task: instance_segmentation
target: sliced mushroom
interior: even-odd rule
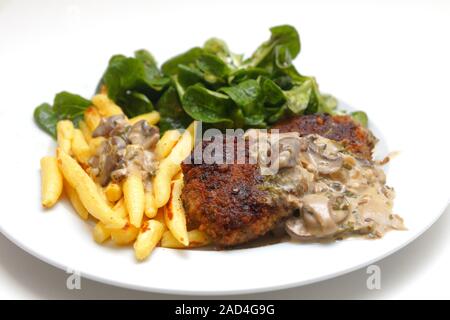
[[[152,132],[149,136],[148,135],[144,141],[143,145],[144,149],[149,150],[153,149],[158,141],[160,137],[159,133],[159,129],[155,127],[150,127],[152,128],[151,132]]]
[[[291,133],[278,134],[279,139],[271,145],[272,155],[278,154],[278,159],[274,159],[277,163],[274,164],[280,169],[294,166],[298,163],[299,155],[300,155],[301,141],[298,133],[290,132]]]
[[[118,136],[113,136],[111,139],[111,145],[115,146],[117,150],[120,150],[126,148],[126,142],[122,137]]]
[[[150,149],[155,145],[159,138],[159,128],[152,126],[150,126],[146,120],[141,120],[132,126],[128,133],[128,138],[131,144],[140,145],[144,147],[144,149]]]
[[[150,125],[147,121],[143,120],[131,125],[124,115],[116,115],[101,120],[99,126],[93,131],[93,137],[104,136],[105,140],[96,151],[96,155],[90,159],[91,170],[98,179],[99,183],[103,186],[107,185],[110,181],[119,182],[130,172],[134,170],[140,170],[145,181],[147,180],[155,173],[157,163],[155,158],[151,152],[159,139],[159,128]]]
[[[97,137],[102,136],[106,137],[111,136],[113,135],[113,131],[119,131],[124,129],[127,124],[127,123],[126,119],[124,115],[116,115],[106,118],[102,118],[100,123],[97,127],[92,133],[92,137]]]
[[[350,153],[343,152],[342,146],[338,145],[334,142],[316,135],[311,135],[299,138],[307,142],[307,149],[300,148],[300,161],[293,167],[279,172],[272,185],[281,190],[277,195],[281,194],[282,202],[291,204],[290,208],[299,208],[300,215],[289,218],[285,223],[285,229],[292,238],[303,241],[308,241],[341,237],[358,234],[373,238],[380,237],[389,230],[395,229],[404,230],[403,220],[392,212],[394,194],[393,190],[387,187],[385,174],[378,166],[377,162],[358,158]],[[295,188],[307,180],[298,178],[303,169],[312,175],[310,187],[306,188]]]
[[[286,230],[294,239],[301,240],[311,240],[335,236],[339,231],[339,224],[346,219],[349,213],[349,209],[345,198],[343,197],[329,199],[326,194],[307,194],[302,199],[302,215],[299,217],[293,217],[286,222]]]
[[[327,153],[324,149],[322,150],[319,146],[312,142],[309,146],[308,151],[308,157],[311,164],[319,173],[324,174],[330,174],[335,172],[339,170],[343,165],[343,161],[342,157],[338,154]]]
[[[98,155],[93,157],[89,161],[89,163],[93,169],[92,173],[93,172],[98,178],[100,185],[105,186],[111,181],[111,173],[122,166],[122,159],[121,154],[124,154],[118,149],[123,147],[124,141],[118,137],[114,137],[104,141],[100,146],[98,151]]]
[[[327,185],[328,188],[334,192],[339,193],[344,193],[346,189],[345,185],[338,181],[333,181]]]
[[[89,166],[93,168],[97,168],[99,164],[99,156],[95,155],[97,156],[91,156],[93,157],[89,158],[88,162]]]
[[[345,218],[346,219],[350,212],[350,204],[346,197],[344,196],[336,196],[331,198],[329,202],[330,210],[331,215],[333,219],[337,224],[342,222]]]
[[[157,167],[157,163],[156,158],[153,152],[150,152],[145,150],[143,153],[143,159],[142,166],[143,170],[152,175],[155,174]]]
[[[336,224],[330,211],[329,204],[329,199],[323,194],[310,194],[302,197],[303,207],[302,209],[303,213],[303,218],[305,222],[306,227],[314,233],[321,237],[331,235],[335,233],[338,229]]]
[[[105,186],[109,183],[110,179],[110,175],[113,170],[115,169],[116,163],[115,156],[112,154],[108,153],[100,156],[99,177],[99,181],[101,186]]]
[[[123,178],[125,178],[128,172],[127,168],[119,168],[121,169],[117,169],[111,172],[111,177],[112,181],[116,182],[120,182]]]
[[[315,240],[317,237],[309,231],[306,227],[302,218],[296,217],[290,217],[285,223],[285,229],[286,231],[292,239],[302,241]]]
[[[302,140],[297,132],[275,133],[268,134],[251,128],[244,136],[249,140],[249,155],[251,160],[259,164],[263,175],[272,175],[277,173],[279,169],[294,167],[298,162],[301,150],[305,147],[303,138]]]

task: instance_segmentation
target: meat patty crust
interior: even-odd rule
[[[356,123],[349,115],[337,115],[333,116],[326,114],[314,114],[294,117],[283,120],[274,125],[272,129],[279,129],[280,133],[287,132],[298,132],[302,137],[311,134],[317,134],[326,138],[340,142],[346,149],[356,155],[366,159],[372,159],[372,152],[377,140],[369,130]]]
[[[184,176],[184,186],[182,197],[189,229],[198,228],[206,233],[217,246],[222,247],[237,245],[258,238],[273,229],[291,215],[295,208],[282,201],[270,201],[270,196],[262,186],[264,179],[257,164],[251,164],[247,161],[243,164],[207,164],[203,163],[193,165],[195,156],[191,155],[191,164],[182,163],[182,169]],[[368,130],[357,124],[348,116],[332,116],[325,114],[294,117],[283,121],[273,127],[283,132],[297,132],[302,136],[317,134],[329,139],[339,141],[351,152],[362,158],[370,159],[376,140]],[[230,158],[224,143],[223,156]],[[248,161],[248,145],[246,145],[246,156]],[[204,141],[202,148],[206,147],[209,143]],[[236,140],[234,146],[236,154]]]
[[[247,160],[245,164],[182,164],[182,169],[184,176],[184,187],[182,195],[183,204],[186,212],[187,221],[189,229],[198,228],[206,233],[217,246],[222,247],[240,244],[259,237],[276,227],[279,221],[290,214],[290,209],[269,204],[267,192],[257,187],[262,184],[263,180],[257,164],[249,164]],[[203,148],[208,144],[203,141]]]

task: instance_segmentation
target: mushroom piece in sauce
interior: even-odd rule
[[[275,174],[265,177],[265,182],[262,189],[268,191],[267,203],[277,203],[282,202],[293,210],[300,209],[300,217],[290,217],[285,224],[285,228],[289,235],[294,239],[305,241],[328,239],[350,235],[362,234],[374,238],[380,237],[389,230],[395,229],[399,230],[404,229],[403,220],[392,212],[394,194],[393,190],[385,185],[386,182],[384,172],[376,162],[368,160],[362,160],[344,151],[344,148],[334,141],[315,135],[311,135],[303,137],[297,136],[299,148],[297,154],[292,154],[286,166],[280,166],[280,170]],[[266,168],[260,163],[261,172]]]
[[[98,149],[95,156],[91,158],[89,162],[94,173],[102,186],[106,186],[110,181],[119,182],[127,176],[131,172],[135,170],[139,170],[144,180],[147,190],[150,186],[150,177],[154,175],[157,167],[157,161],[153,152],[159,137],[159,128],[149,125],[147,121],[143,120],[130,125],[124,115],[115,115],[102,120],[98,127],[93,131],[93,137],[98,137],[102,136],[106,138],[102,143]]]
[[[123,131],[128,125],[128,123],[124,115],[115,115],[107,118],[102,118],[99,125],[97,127],[92,133],[92,137],[101,137],[99,136],[108,137],[116,135],[118,134],[116,133]]]
[[[298,218],[294,217],[287,221],[286,225],[286,229],[292,238],[297,238],[300,240],[312,240],[318,238],[325,238],[334,235],[339,229],[338,224],[344,220],[348,214],[348,207],[336,207],[336,203],[337,199],[331,199],[323,194],[310,194],[302,197],[302,217]]]
[[[313,142],[309,144],[308,149],[307,155],[309,159],[310,164],[321,174],[330,174],[339,170],[343,164],[343,160],[342,156],[337,153],[337,149],[333,142],[317,144]]]

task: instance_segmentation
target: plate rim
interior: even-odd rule
[[[397,252],[419,238],[433,225],[440,219],[449,205],[448,201],[437,216],[413,236],[403,241],[383,254],[377,257],[343,270],[322,276],[314,277],[310,279],[301,281],[295,281],[288,284],[284,284],[268,286],[264,286],[248,289],[218,290],[205,290],[165,289],[164,288],[135,285],[96,275],[86,272],[80,271],[81,276],[93,281],[121,288],[130,289],[145,292],[167,294],[167,295],[214,296],[224,295],[224,296],[270,292],[304,286],[334,278],[350,273],[375,263]],[[67,270],[67,267],[53,259],[46,257],[35,251],[28,246],[17,240],[14,236],[7,232],[0,223],[0,232],[10,241],[19,248],[34,257],[62,271]]]

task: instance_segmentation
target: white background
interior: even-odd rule
[[[67,90],[90,96],[98,78],[87,76],[83,83],[69,75],[82,73],[100,75],[111,53],[129,53],[136,48],[147,47],[161,60],[214,36],[226,39],[233,51],[248,53],[267,37],[267,30],[271,25],[290,23],[299,29],[302,41],[302,54],[296,63],[302,72],[316,76],[323,91],[334,93],[357,108],[372,109],[388,103],[399,122],[399,132],[402,128],[402,121],[408,121],[408,113],[424,113],[424,121],[436,122],[435,131],[422,133],[432,139],[438,137],[443,140],[442,148],[449,148],[450,129],[448,122],[450,106],[448,95],[450,80],[450,1],[265,1],[204,1],[193,6],[193,1],[173,1],[163,7],[156,1],[141,3],[126,0],[126,7],[115,1],[37,1],[21,2],[0,0],[0,92],[17,95],[17,101],[26,100],[27,87],[38,81],[48,82],[48,90],[33,98],[34,104],[50,100],[55,92]],[[367,291],[365,269],[338,278],[300,288],[243,297],[252,298],[450,298],[448,273],[450,256],[448,228],[450,217],[450,208],[441,219],[419,239],[401,251],[379,262],[382,272],[382,289],[378,291]],[[167,298],[176,297],[130,291],[84,280],[80,291],[68,291],[65,286],[66,274],[35,259],[0,236],[0,298]],[[153,40],[167,29],[179,29],[179,36],[160,46]],[[150,20],[155,15],[167,17],[167,23],[155,26]],[[133,37],[132,27],[142,30],[148,29],[148,37]],[[69,61],[65,58],[67,51],[77,51],[77,61]],[[388,141],[394,144],[413,143],[400,133],[398,141]],[[437,164],[448,173],[449,156]],[[41,57],[52,57],[53,65],[39,64]],[[385,114],[370,117],[374,123],[382,123]],[[31,63],[35,66],[36,73],[28,74],[26,66]],[[246,41],[237,41],[237,28]],[[35,105],[21,105],[31,111]],[[0,118],[4,109],[9,106],[0,105]],[[80,30],[76,27],[81,23],[87,27]],[[412,172],[409,178],[414,184],[414,176]],[[449,188],[444,181],[440,188]],[[232,25],[228,31],[223,25]],[[417,185],[420,188],[437,187]],[[111,24],[111,17],[115,17],[115,23]],[[13,213],[0,211],[0,215]],[[421,143],[418,148],[427,148]],[[186,32],[194,28],[196,32]]]

